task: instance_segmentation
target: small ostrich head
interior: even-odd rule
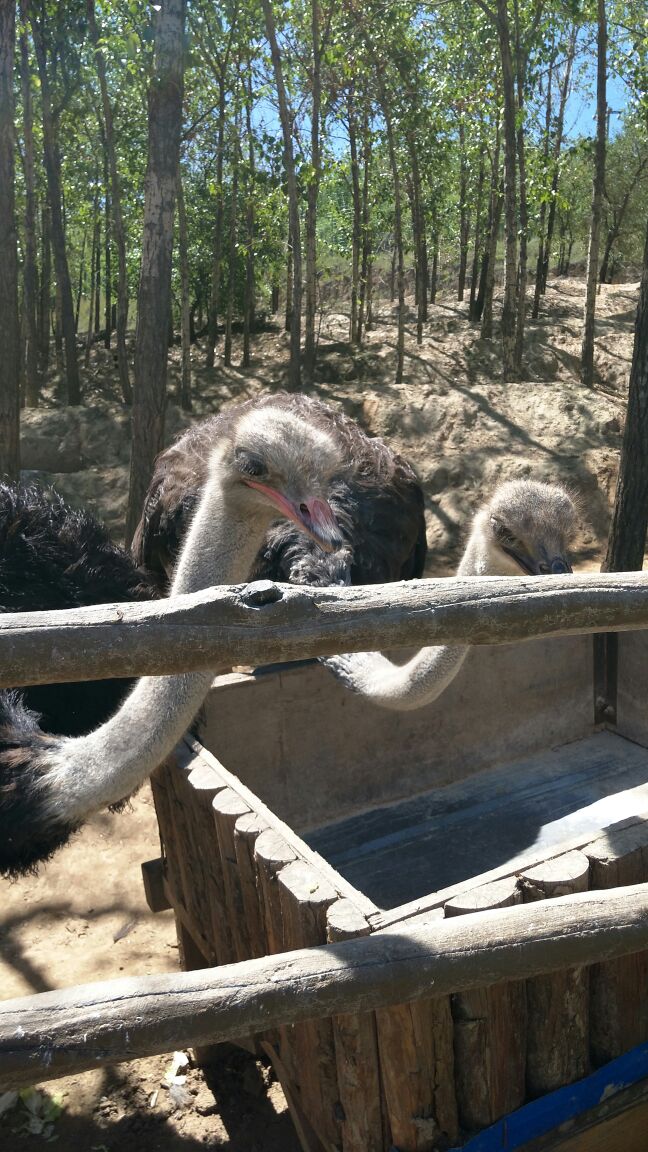
[[[332,551],[340,547],[344,541],[335,517],[326,498],[334,475],[345,466],[340,449],[328,433],[292,412],[268,406],[261,409],[244,412],[222,445],[217,448],[210,463],[211,468],[219,471],[232,494],[240,496],[245,492],[248,505],[250,495],[256,500],[260,515],[268,516],[268,504],[279,514],[294,522],[324,550]]]
[[[561,486],[528,480],[509,481],[499,487],[491,501],[476,517],[470,541],[478,550],[475,569],[483,574],[520,575],[520,571],[529,575],[545,575],[570,573],[572,569],[567,556],[577,528],[577,513],[571,497]]]

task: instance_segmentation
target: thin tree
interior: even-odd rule
[[[66,239],[63,215],[61,158],[58,134],[58,111],[54,107],[51,89],[47,55],[48,43],[48,33],[45,5],[41,4],[40,13],[36,13],[36,6],[30,6],[30,20],[41,89],[44,153],[51,218],[51,238],[56,271],[60,333],[65,347],[66,400],[69,405],[78,405],[81,401],[79,368],[77,357],[73,299],[66,247]]]
[[[272,0],[262,0],[266,34],[270,47],[276,87],[282,133],[289,214],[289,250],[292,257],[292,268],[290,334],[290,360],[287,386],[290,391],[299,391],[301,383],[301,324],[302,270],[301,235],[298,190],[293,145],[292,120],[284,78],[282,61],[279,48]]]
[[[15,163],[13,74],[15,49],[15,0],[0,0],[0,345],[2,352],[0,359],[0,473],[17,480],[19,473],[20,330],[19,326],[17,242],[15,214]]]
[[[173,244],[173,225],[180,143],[183,92],[185,0],[164,0],[155,16],[155,48],[154,71],[149,87],[148,102],[149,145],[146,177],[142,258],[138,298],[138,314],[135,347],[135,379],[129,500],[125,538],[129,544],[141,514],[145,494],[156,456],[163,446],[166,401],[167,341],[162,337],[167,330],[171,299],[171,264]]]
[[[648,228],[647,224],[644,250],[642,280],[635,327],[635,338],[629,386],[628,401],[613,514],[604,566],[603,571],[629,571],[642,569],[645,550],[648,521],[648,455],[646,448],[648,441]]]
[[[191,322],[187,217],[181,166],[179,162],[177,172],[178,251],[178,259],[181,288],[181,339],[182,361],[178,400],[184,411],[192,411],[191,386]]]
[[[22,0],[21,13],[23,24],[20,35],[20,69],[22,104],[23,141],[24,145],[23,162],[25,185],[25,198],[24,221],[25,243],[23,266],[23,279],[25,326],[25,352],[24,357],[25,379],[25,402],[28,407],[38,406],[40,385],[38,355],[37,298],[38,294],[37,245],[37,231],[36,227],[37,207],[33,128],[32,84],[26,24],[26,2]]]
[[[607,98],[606,93],[607,47],[607,25],[605,0],[597,0],[597,122],[590,230],[587,263],[583,337],[581,351],[581,378],[585,386],[592,387],[594,378],[594,345],[596,296],[599,268],[599,255],[602,211],[605,179]]]
[[[126,342],[127,323],[129,302],[126,257],[126,240],[122,206],[121,188],[117,166],[114,136],[113,110],[108,91],[105,57],[100,47],[98,26],[96,22],[94,0],[87,0],[88,22],[91,41],[94,47],[95,61],[100,86],[103,116],[103,129],[110,184],[110,202],[112,231],[116,247],[118,268],[116,334],[118,368],[123,399],[126,404],[132,404],[132,389],[130,384]],[[110,329],[110,317],[108,317],[108,334]]]

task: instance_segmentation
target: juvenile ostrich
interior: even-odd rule
[[[576,530],[577,518],[573,502],[563,487],[530,481],[511,481],[498,488],[491,501],[476,514],[464,554],[456,572],[459,577],[473,576],[538,575],[567,573],[572,571],[567,558],[567,550]],[[346,687],[383,707],[398,710],[413,710],[435,701],[456,676],[469,650],[467,646],[452,645],[424,647],[403,666],[397,666],[379,652],[343,654],[320,660]]]
[[[73,509],[55,492],[32,485],[0,483],[0,612],[48,611],[111,602],[149,600],[159,595],[156,588],[136,566],[130,554],[112,542],[105,527],[88,512]],[[68,735],[81,735],[107,719],[123,699],[133,681],[120,679],[36,686],[20,689],[25,706],[40,714],[40,726],[45,731]],[[0,692],[0,724],[10,726],[12,709],[17,706],[15,694]]]
[[[279,393],[249,400],[191,428],[159,456],[131,548],[138,564],[144,566],[161,591],[165,591],[190,518],[204,485],[211,446],[247,412],[262,415],[269,409],[277,409],[302,419],[331,438],[340,454],[341,466],[329,489],[329,502],[342,533],[342,546],[328,555],[289,521],[270,526],[260,549],[252,560],[249,577],[316,585],[376,583],[415,578],[423,574],[426,552],[423,492],[411,467],[380,439],[367,437],[352,420],[323,403],[301,395]]]
[[[0,873],[18,873],[49,857],[90,814],[129,795],[161,761],[190,724],[209,687],[212,674],[205,672],[168,677],[141,678],[116,715],[94,732],[73,739],[42,734],[35,716],[23,707],[13,711],[12,723],[0,729]],[[173,594],[192,592],[212,585],[245,581],[268,526],[278,515],[289,518],[326,548],[339,547],[341,537],[326,497],[330,480],[341,466],[339,446],[327,432],[282,407],[266,405],[262,413],[255,409],[242,410],[213,448],[206,466],[206,479],[178,561],[171,590]]]

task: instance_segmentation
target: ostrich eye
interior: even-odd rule
[[[261,477],[265,475],[267,470],[264,462],[261,457],[254,453],[241,449],[237,449],[235,453],[235,460],[238,468],[245,476],[256,477]]]
[[[519,542],[515,536],[508,530],[504,524],[495,517],[491,517],[491,526],[494,536],[500,544],[511,547],[517,545]]]

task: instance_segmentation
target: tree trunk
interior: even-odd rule
[[[44,154],[51,215],[51,228],[52,244],[60,302],[60,320],[65,350],[65,359],[67,403],[74,406],[81,402],[79,369],[77,357],[72,290],[68,265],[62,207],[61,160],[58,139],[58,127],[53,113],[45,46],[44,31],[33,12],[30,19],[40,81],[43,127]]]
[[[227,298],[224,350],[224,365],[230,368],[232,357],[232,326],[236,280],[238,191],[240,148],[240,116],[238,106],[235,117],[232,168],[232,178],[230,200],[229,224],[228,267]]]
[[[192,411],[191,388],[191,351],[190,288],[187,226],[185,202],[181,168],[178,163],[177,178],[178,245],[181,292],[181,339],[182,359],[181,378],[178,401],[184,411]]]
[[[79,316],[85,276],[85,252],[87,240],[87,224],[84,228],[79,266],[79,272],[77,286],[77,292],[75,308],[75,332],[78,333],[79,323]]]
[[[386,125],[389,157],[394,187],[394,204],[395,248],[397,255],[398,317],[397,340],[397,354],[395,378],[395,384],[399,385],[402,381],[404,362],[405,330],[405,280],[404,251],[402,225],[402,198],[400,177],[396,153],[392,118],[389,111],[387,99],[384,99],[382,109]]]
[[[101,326],[101,223],[99,218],[97,218],[97,244],[95,254],[94,285],[93,305],[94,311],[94,333],[98,336]]]
[[[105,329],[104,338],[104,345],[106,349],[110,349],[111,345],[112,319],[112,270],[111,247],[111,208],[108,166],[105,162],[105,174],[104,183],[105,191],[104,242],[105,297],[104,320]]]
[[[113,111],[108,92],[105,59],[100,47],[93,0],[88,0],[88,12],[90,37],[95,50],[95,59],[101,94],[107,159],[110,181],[112,216],[112,230],[116,248],[118,265],[116,334],[117,356],[121,390],[124,401],[129,406],[132,402],[132,390],[130,382],[126,341],[129,302],[126,254],[126,238],[121,199],[121,187],[117,167],[114,136]]]
[[[51,324],[51,217],[48,203],[43,203],[41,211],[41,273],[39,299],[38,330],[39,364],[41,372],[45,373],[49,363]]]
[[[587,264],[583,338],[581,352],[581,378],[585,387],[592,387],[594,378],[594,344],[596,295],[599,266],[599,253],[602,207],[605,177],[606,145],[606,124],[607,102],[606,98],[607,30],[605,0],[597,0],[597,127],[590,231]]]
[[[482,240],[483,195],[485,175],[483,150],[480,157],[480,162],[478,178],[476,204],[474,247],[470,283],[469,320],[479,320],[480,316],[476,315],[477,294],[478,284],[480,277],[480,263]]]
[[[501,320],[503,380],[515,380],[517,376],[515,361],[516,339],[517,291],[517,255],[518,251],[517,234],[518,225],[516,187],[517,150],[515,91],[507,4],[507,0],[497,0],[497,27],[502,67],[504,148],[504,205],[505,229],[504,295]]]
[[[301,383],[301,322],[302,266],[299,202],[293,147],[292,123],[284,81],[282,63],[278,45],[272,0],[262,0],[267,38],[270,46],[278,100],[280,118],[282,130],[290,225],[289,242],[292,249],[292,310],[290,336],[290,358],[288,384],[288,391],[299,391]]]
[[[224,209],[222,188],[225,140],[226,97],[224,68],[224,63],[219,76],[219,112],[216,154],[216,213],[213,237],[211,280],[211,291],[208,314],[208,327],[206,353],[206,365],[209,369],[214,367],[215,349],[218,338],[218,316],[220,308],[220,289],[223,235],[223,215]]]
[[[0,474],[18,480],[20,467],[19,432],[20,388],[20,331],[18,301],[18,279],[17,236],[15,214],[15,182],[14,99],[13,76],[15,49],[15,0],[0,0],[0,345],[2,352],[0,359]]]
[[[645,447],[648,442],[648,230],[647,226],[644,252],[641,290],[636,319],[634,347],[629,386],[628,402],[615,500],[606,556],[603,566],[603,571],[629,571],[642,569],[645,550],[648,521],[648,454]]]
[[[553,169],[546,238],[544,243],[543,260],[541,275],[541,294],[545,294],[548,275],[556,212],[559,175],[559,159],[562,146],[566,105],[570,89],[571,73],[576,47],[578,28],[575,24],[571,33],[560,95],[559,110],[556,124],[553,155]]]
[[[38,355],[37,299],[38,295],[37,245],[36,219],[37,211],[34,153],[32,91],[27,34],[24,28],[20,36],[20,63],[24,149],[25,209],[24,225],[25,231],[25,244],[23,272],[25,325],[25,401],[27,407],[36,407],[39,402],[40,385]],[[25,20],[25,0],[23,0],[22,7],[23,20]]]
[[[465,288],[470,230],[470,217],[467,205],[468,191],[468,168],[465,150],[465,129],[462,115],[460,115],[459,124],[460,170],[459,202],[460,218],[460,254],[457,293],[457,298],[459,302],[463,301]]]
[[[439,250],[439,241],[438,214],[436,202],[433,202],[432,209],[432,266],[430,275],[429,294],[429,302],[434,305],[436,301],[438,282]]]
[[[129,501],[126,538],[130,542],[140,517],[146,490],[153,469],[155,457],[163,447],[168,349],[165,340],[160,338],[167,328],[171,297],[171,266],[173,242],[173,223],[182,116],[185,4],[184,0],[165,0],[155,19],[155,61],[148,99],[149,146],[145,191],[144,229],[135,350],[135,385]]]
[[[313,383],[316,351],[315,319],[317,307],[317,209],[321,171],[320,127],[321,111],[321,57],[319,0],[310,0],[312,53],[311,86],[312,103],[311,110],[311,171],[307,186],[307,203],[305,237],[306,269],[304,375],[307,383]]]
[[[417,318],[417,345],[422,345],[423,327],[428,315],[427,303],[428,265],[426,232],[421,191],[421,178],[415,138],[411,135],[408,140],[411,169],[412,207],[412,217],[415,252],[416,256]]]
[[[252,63],[248,60],[246,102],[245,108],[246,118],[246,132],[248,144],[248,165],[246,199],[246,240],[244,304],[243,350],[242,367],[250,367],[250,338],[255,326],[255,261],[254,252],[255,230],[255,210],[254,203],[255,181],[255,163],[254,140],[252,125]]]
[[[517,303],[514,366],[516,378],[521,378],[524,343],[524,331],[526,316],[526,294],[528,274],[528,217],[526,171],[526,147],[524,123],[525,84],[527,61],[521,41],[519,22],[519,8],[517,0],[514,4],[515,22],[515,50],[517,93],[517,108],[516,112],[517,130],[518,186],[518,201],[519,258],[517,280]]]
[[[289,223],[286,251],[286,289],[284,330],[288,332],[292,331],[293,299],[293,268],[292,249],[290,239],[290,225]]]
[[[483,292],[480,284],[481,302],[478,297],[477,307],[481,320],[480,339],[491,339],[493,331],[493,299],[497,246],[503,202],[501,187],[500,166],[501,138],[499,127],[497,129],[492,164],[491,190],[489,206],[487,247],[484,256]]]
[[[358,327],[357,342],[361,345],[364,332],[371,330],[371,304],[372,274],[370,212],[369,201],[369,185],[372,149],[368,114],[365,107],[363,122],[362,143],[363,163],[363,178],[361,208],[361,263],[358,308]]]
[[[87,370],[89,366],[93,331],[93,304],[95,289],[96,256],[99,243],[98,193],[95,192],[93,212],[93,226],[88,298],[88,317],[84,357],[84,366]]]
[[[356,115],[353,86],[347,94],[347,102],[353,215],[352,230],[351,304],[350,311],[350,342],[357,345],[359,341],[358,308],[361,242],[362,233],[361,218],[361,200],[359,171]]]
[[[57,390],[60,391],[60,385],[64,375],[65,367],[63,344],[62,309],[62,301],[60,284],[57,279],[55,286],[54,313],[54,337],[56,369],[58,379],[57,386]]]

